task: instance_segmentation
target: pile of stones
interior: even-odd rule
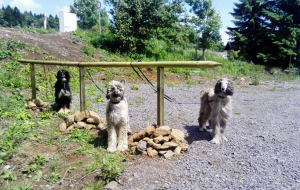
[[[107,127],[104,125],[105,119],[101,118],[98,114],[92,111],[88,111],[86,110],[81,112],[77,111],[73,114],[68,116],[67,117],[65,122],[59,125],[60,131],[69,131],[75,128],[79,128],[79,129],[83,128],[90,129],[95,129],[106,130]]]
[[[45,102],[38,98],[37,99],[33,99],[33,101],[30,97],[29,100],[27,103],[26,102],[24,106],[26,109],[30,109],[34,111],[41,111],[41,112],[45,111],[49,111],[51,107],[49,103],[47,102]]]
[[[137,151],[142,153],[140,154],[151,157],[155,157],[159,155],[163,156],[167,159],[169,159],[175,155],[177,156],[184,151],[188,151],[188,145],[184,139],[184,133],[177,129],[172,129],[168,126],[163,126],[157,127],[156,125],[152,125],[141,131],[130,136],[128,140],[128,144],[130,145],[130,151]]]

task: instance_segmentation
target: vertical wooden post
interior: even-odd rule
[[[31,63],[31,81],[32,95],[32,99],[36,99],[36,88],[35,73],[35,67],[34,63]]]
[[[163,126],[164,124],[164,68],[162,67],[158,67],[157,70],[157,125],[159,126]]]
[[[79,67],[79,71],[80,85],[80,111],[84,111],[86,109],[85,102],[85,91],[84,76],[84,67]]]

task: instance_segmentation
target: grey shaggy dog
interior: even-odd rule
[[[223,141],[228,141],[224,134],[228,122],[231,116],[232,110],[231,97],[234,92],[233,82],[227,78],[223,78],[218,80],[216,84],[214,89],[210,89],[206,91],[202,94],[200,98],[201,100],[201,104],[199,116],[198,120],[199,124],[199,131],[206,131],[206,125],[209,120],[213,131],[212,138],[211,142],[217,144]]]
[[[128,133],[131,133],[129,122],[128,109],[128,102],[124,96],[125,90],[125,80],[123,84],[117,81],[111,81],[108,86],[106,98],[109,99],[106,109],[106,118],[108,130],[108,146],[107,151],[111,153],[117,151],[125,151],[128,147]]]

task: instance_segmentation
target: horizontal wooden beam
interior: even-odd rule
[[[71,66],[84,67],[132,67],[130,66],[145,68],[153,67],[174,68],[210,68],[223,65],[220,63],[209,61],[170,61],[148,62],[77,62],[55,61],[33,60],[22,59],[17,60],[22,63],[40,64],[49,65]]]

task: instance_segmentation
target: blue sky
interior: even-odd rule
[[[18,8],[22,13],[26,10],[27,11],[32,11],[32,13],[40,14],[43,13],[47,13],[48,17],[51,13],[52,16],[58,15],[58,12],[62,10],[65,11],[69,11],[69,6],[74,3],[74,0],[0,0],[0,6],[3,7],[1,6],[7,7],[5,6],[10,5],[12,7],[18,7]],[[228,36],[225,32],[227,27],[230,26],[234,26],[232,22],[233,18],[229,13],[229,12],[233,12],[234,2],[239,2],[239,0],[213,0],[213,5],[216,10],[220,12],[222,16],[221,21],[222,19],[222,27],[220,31],[220,33],[222,37],[222,40],[225,44],[228,40]],[[103,9],[106,6],[103,4],[103,0],[99,0],[101,1]]]

